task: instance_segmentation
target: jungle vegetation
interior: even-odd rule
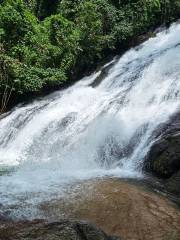
[[[180,17],[180,0],[76,0],[0,0],[0,111],[4,112],[9,104],[11,104],[18,99],[30,94],[37,95],[41,93],[46,89],[52,89],[63,86],[70,81],[74,81],[79,77],[95,68],[99,62],[111,52],[124,47],[133,39],[149,30],[161,25],[174,21]]]

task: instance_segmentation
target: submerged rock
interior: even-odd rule
[[[55,222],[49,223],[42,220],[35,221],[26,221],[17,223],[5,224],[0,225],[0,240],[120,240],[120,238],[107,236],[104,232],[92,225],[86,222],[70,221],[66,220]]]

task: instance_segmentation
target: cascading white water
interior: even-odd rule
[[[164,30],[138,47],[130,50],[120,58],[109,63],[110,68],[106,77],[98,84],[93,84],[101,74],[102,70],[80,81],[73,86],[65,90],[57,92],[25,106],[18,106],[7,116],[0,120],[0,167],[5,173],[0,176],[0,202],[3,206],[11,206],[20,202],[26,205],[32,205],[44,199],[57,197],[69,183],[89,178],[110,175],[125,177],[142,177],[142,162],[154,139],[153,133],[161,123],[165,123],[173,113],[179,109],[180,87],[180,24],[175,24],[168,30]]]

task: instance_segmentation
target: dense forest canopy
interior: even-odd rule
[[[2,113],[10,101],[19,97],[32,93],[37,93],[42,92],[46,87],[51,88],[62,85],[66,82],[80,76],[82,72],[86,72],[91,69],[112,50],[123,47],[131,39],[163,23],[168,23],[180,18],[180,0],[77,0],[0,0],[0,97],[1,103],[0,108]]]

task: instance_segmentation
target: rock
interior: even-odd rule
[[[168,178],[180,170],[180,135],[178,136],[171,136],[165,137],[161,140],[155,143],[152,147],[148,155],[146,162],[145,168],[146,170],[151,172],[157,176],[163,178]]]
[[[0,212],[0,225],[3,223],[10,222],[11,220],[9,217],[5,216],[6,215]]]
[[[178,113],[171,118],[168,123],[161,127],[160,132],[156,131],[156,133],[159,138],[159,140],[154,143],[149,152],[145,160],[144,167],[145,172],[150,172],[154,175],[162,179],[166,179],[165,184],[166,190],[173,194],[180,195],[180,179],[179,175],[180,169],[180,113]]]
[[[137,182],[135,183],[131,181],[131,183],[117,179],[108,179],[90,180],[80,184],[76,190],[74,188],[68,192],[67,198],[58,199],[53,201],[46,202],[41,205],[41,215],[49,217],[53,220],[55,220],[62,216],[62,213],[70,219],[82,219],[93,223],[104,231],[109,235],[115,235],[127,240],[165,240],[180,239],[180,212],[176,207],[176,205],[163,196],[152,191],[152,189],[147,188],[146,182]]]
[[[92,225],[86,222],[78,221],[71,221],[65,220],[54,222],[49,223],[42,220],[36,220],[34,221],[25,221],[16,223],[6,224],[2,224],[0,227],[0,240],[120,240],[120,238],[107,236],[104,232]]]
[[[101,68],[101,72],[99,76],[97,76],[93,82],[93,83],[90,84],[90,86],[94,88],[100,85],[100,84],[107,76],[109,72],[109,71],[117,61],[117,58],[115,58],[110,64],[106,64],[105,66]]]
[[[170,178],[168,180],[165,185],[168,191],[177,195],[180,197],[180,171],[179,171]]]

